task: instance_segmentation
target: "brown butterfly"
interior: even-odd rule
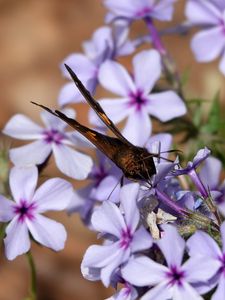
[[[69,66],[65,65],[75,84],[83,96],[105,125],[114,133],[116,137],[110,137],[84,126],[75,120],[68,117],[58,110],[53,111],[46,106],[32,102],[32,103],[41,107],[62,120],[72,127],[89,140],[93,144],[121,169],[126,178],[133,180],[142,180],[149,181],[152,175],[156,174],[156,170],[153,157],[159,157],[159,154],[149,153],[147,149],[133,145],[121,134],[114,124],[108,117],[100,105],[91,95]]]

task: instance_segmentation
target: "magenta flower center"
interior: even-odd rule
[[[137,16],[135,17],[141,18],[145,16],[150,14],[152,10],[150,7],[143,7],[143,8],[138,11],[137,11],[135,15]]]
[[[225,253],[223,253],[223,254],[220,258],[219,256],[220,263],[221,261],[221,266],[219,270],[219,273],[222,273],[224,276],[225,278]]]
[[[127,226],[126,230],[122,230],[120,241],[120,247],[124,249],[124,250],[128,248],[129,247],[132,240],[133,236],[131,233],[130,229]]]
[[[89,178],[91,178],[94,182],[95,187],[99,186],[99,185],[104,178],[108,175],[103,165],[99,165],[101,166],[94,168],[90,175],[89,174]]]
[[[46,143],[50,143],[61,144],[61,142],[64,138],[64,135],[57,130],[55,129],[49,129],[51,130],[46,130],[43,132],[44,136],[44,140]]]
[[[172,265],[170,268],[170,271],[167,272],[166,275],[169,281],[170,286],[171,285],[176,285],[174,284],[181,286],[182,284],[182,280],[185,276],[185,275],[184,271],[180,270],[175,266]]]
[[[140,111],[145,104],[147,103],[147,99],[144,97],[143,92],[144,91],[138,90],[134,93],[131,92],[129,95],[130,100],[128,104],[130,106],[135,106],[135,109],[138,111]]]
[[[28,203],[26,200],[22,199],[21,199],[19,204],[16,204],[14,207],[14,212],[18,217],[19,221],[23,222],[27,217],[30,221],[31,220],[34,218],[34,214],[36,207],[37,206],[33,203]]]

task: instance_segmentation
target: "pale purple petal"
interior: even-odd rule
[[[219,183],[220,175],[222,167],[220,160],[214,157],[208,157],[205,161],[205,162],[201,170],[199,175],[203,184],[211,190],[217,188]]]
[[[104,4],[109,10],[113,12],[113,14],[125,17],[130,18],[134,17],[143,7],[142,1],[133,1],[132,5],[131,6],[130,0],[122,0],[118,1],[110,0],[104,0]]]
[[[197,300],[204,300],[190,284],[184,281],[181,286],[177,285],[174,286],[173,297],[172,299],[177,300]]]
[[[221,235],[223,246],[223,251],[225,254],[225,221],[221,224],[220,229]]]
[[[93,165],[92,159],[89,156],[74,150],[64,145],[59,145],[53,144],[52,147],[53,147],[53,151],[55,158],[56,164],[60,171],[68,176],[72,178],[81,180],[87,178],[87,177],[91,170]]]
[[[151,289],[146,293],[142,296],[141,300],[167,300],[171,298],[172,296],[172,288],[168,287],[168,283],[164,281],[162,281],[162,282],[153,288]]]
[[[13,206],[13,201],[11,201],[6,198],[2,195],[0,195],[0,222],[6,222],[10,221],[13,217],[14,216],[13,211],[12,204]]]
[[[101,85],[106,89],[118,95],[126,97],[130,92],[135,91],[135,86],[131,78],[131,77],[125,68],[120,64],[114,61],[108,60],[102,64],[99,70],[98,78]]]
[[[94,194],[92,193],[93,198],[99,201],[109,200],[115,203],[119,202],[120,183],[120,179],[115,177],[116,176],[106,176],[101,182],[98,187],[94,190]]]
[[[165,122],[177,117],[184,115],[186,112],[186,107],[183,101],[182,100],[175,92],[171,91],[165,91],[167,92],[162,92],[154,94],[150,94],[148,97],[149,100],[147,109],[149,113],[159,119],[160,121]]]
[[[159,20],[164,21],[168,21],[172,20],[172,18],[174,10],[174,6],[173,4],[177,1],[175,0],[160,0],[162,1],[158,1],[153,10],[151,14],[151,16]]]
[[[91,78],[95,76],[96,71],[96,67],[92,61],[86,56],[83,54],[77,53],[69,55],[67,58],[64,59],[62,66],[61,64],[61,69],[63,73],[63,75],[69,79],[71,79],[71,77],[68,72],[64,65],[65,64],[67,64],[77,75],[80,79],[80,80],[85,82]]]
[[[219,68],[219,69],[224,76],[225,76],[225,50],[224,53],[223,52],[222,57],[220,61]]]
[[[70,83],[66,83],[61,89],[58,96],[58,102],[61,107],[66,105],[70,103],[77,103],[84,102],[83,98],[78,89],[75,87],[74,82],[68,82]],[[82,83],[86,85],[83,80]]]
[[[114,204],[110,202],[103,202],[102,206],[95,210],[92,216],[91,222],[95,230],[105,233],[109,233],[116,236],[118,238],[120,238],[123,229],[126,229],[126,226],[124,220],[120,211],[118,207]]]
[[[9,224],[6,229],[6,237],[4,240],[5,248],[5,252],[7,259],[12,260],[17,256],[26,253],[30,248],[30,241],[27,226],[24,222],[19,222],[17,218],[14,218]]]
[[[134,76],[134,81],[138,89],[139,89],[145,92],[144,93],[148,94],[152,89],[156,81],[160,78],[161,70],[161,58],[159,54],[156,50],[146,50],[141,52],[140,52],[134,56],[133,60]]]
[[[221,265],[219,261],[212,258],[211,257],[201,256],[195,255],[197,256],[192,257],[183,264],[182,269],[183,270],[185,271],[186,277],[185,277],[188,282],[192,283],[205,282],[213,277],[219,269]]]
[[[42,138],[42,136],[43,128],[38,125],[35,123],[30,119],[24,115],[20,114],[16,114],[18,115],[13,116],[7,123],[2,132],[7,135],[11,136],[11,137],[24,140],[31,139],[38,139]]]
[[[115,258],[116,255],[118,255],[118,251],[120,252],[119,244],[118,242],[111,245],[93,245],[88,248],[85,253],[82,261],[82,265],[83,267],[87,267],[102,268],[112,263],[112,262]]]
[[[194,24],[203,24],[218,25],[220,21],[221,17],[221,13],[220,12],[210,1],[201,0],[195,1],[197,0],[188,0],[187,3],[185,11],[186,16],[190,22],[191,21]]]
[[[134,285],[139,286],[155,285],[161,282],[165,279],[165,274],[168,270],[169,269],[160,264],[155,262],[149,258],[145,256],[141,256],[136,258],[131,258],[126,265],[122,268],[121,272],[124,279]]]
[[[200,255],[205,257],[210,258],[210,257],[216,259],[221,255],[221,251],[218,245],[217,244],[209,235],[202,231],[198,231],[188,239],[187,244],[189,255],[192,257]]]
[[[218,286],[215,292],[211,298],[211,300],[222,300],[224,298],[225,292],[225,279],[224,275],[222,275],[219,280]]]
[[[127,184],[122,187],[120,193],[121,205],[124,212],[124,217],[127,225],[131,232],[132,233],[134,232],[139,222],[140,216],[139,211],[137,207],[137,199],[140,187],[138,183],[129,183],[131,184]]]
[[[67,125],[67,123],[63,121],[59,118],[56,116],[51,114],[47,111],[42,111],[41,114],[41,118],[46,127],[50,129],[55,129],[61,131],[63,131]],[[70,118],[75,118],[76,114],[74,110],[69,108],[66,108],[62,110],[63,113]]]
[[[159,133],[161,134],[157,134],[150,137],[145,146],[149,152],[153,153],[160,154],[160,157],[164,157],[166,158],[168,157],[168,153],[159,153],[161,152],[165,152],[171,149],[172,139],[172,135],[168,133]]]
[[[162,227],[164,231],[161,239],[157,241],[157,244],[162,252],[167,262],[168,266],[177,266],[181,265],[184,253],[185,245],[185,241],[181,238],[175,226],[170,225],[164,225]],[[171,241],[173,241],[172,243],[171,245]]]
[[[208,62],[213,60],[219,56],[222,52],[225,46],[225,38],[224,34],[223,29],[222,27],[214,27],[203,31],[201,31],[194,36],[191,42],[191,47],[197,61],[202,62]]]
[[[152,128],[152,124],[149,116],[144,110],[138,111],[132,111],[128,117],[126,124],[122,132],[125,137],[134,145],[143,147],[150,136],[151,134]]]
[[[20,166],[38,165],[43,163],[47,158],[50,154],[52,149],[50,144],[47,143],[43,140],[38,140],[36,141],[31,143],[20,147],[10,149],[9,151],[9,155],[10,159],[15,165]]]
[[[225,4],[224,0],[212,0],[212,3],[216,4],[214,5],[218,7],[216,8],[219,8],[219,10],[225,10]]]
[[[36,191],[34,195],[33,200],[36,204],[37,206],[37,212],[40,212],[39,213],[51,210],[62,210],[66,208],[69,204],[70,203],[73,196],[74,196],[73,192],[73,188],[71,184],[65,180],[58,178],[52,178],[43,183]]]
[[[152,245],[152,238],[149,232],[142,226],[134,233],[131,245],[131,249],[132,253],[134,253],[141,250],[149,249]]]
[[[127,283],[124,284],[126,285],[122,288],[112,296],[104,300],[134,300],[138,298],[138,294],[135,288],[133,287]]]
[[[17,203],[21,200],[31,201],[34,194],[34,191],[36,187],[38,178],[38,171],[36,167],[26,167],[28,168],[22,167],[13,167],[10,172],[9,179],[9,183],[11,191],[12,194],[14,199]]]
[[[211,152],[206,146],[205,148],[198,150],[197,154],[196,155],[193,159],[193,166],[196,168],[200,164],[207,158],[208,158],[211,153]]]
[[[43,216],[39,214],[35,214],[35,216],[32,220],[26,219],[26,222],[30,232],[35,240],[41,244],[52,249],[56,251],[62,250],[64,247],[67,236],[66,231],[63,225],[55,221]]]
[[[129,115],[129,109],[128,105],[129,99],[127,98],[116,98],[114,99],[103,99],[99,101],[99,103],[110,119],[116,124],[123,120],[123,119]],[[91,123],[95,125],[101,126],[104,124],[103,123],[96,114],[93,110],[90,110],[89,119]]]

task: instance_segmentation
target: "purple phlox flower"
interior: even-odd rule
[[[66,237],[66,232],[64,226],[59,223],[48,218],[41,214],[50,210],[56,211],[65,209],[70,201],[73,194],[73,189],[71,184],[63,179],[57,178],[49,179],[35,191],[38,178],[38,170],[35,166],[26,168],[14,167],[10,170],[9,181],[11,191],[14,201],[9,200],[1,195],[0,198],[0,222],[6,222],[10,221],[6,228],[6,236],[4,240],[6,257],[10,260],[14,259],[17,256],[27,252],[30,248],[30,243],[29,232],[38,243],[39,243],[56,251],[58,251],[64,248]]]
[[[122,187],[120,192],[121,206],[120,208],[115,204],[111,202],[103,202],[102,206],[95,210],[91,219],[93,228],[103,234],[111,238],[106,241],[104,245],[93,245],[88,248],[84,256],[81,267],[82,271],[84,277],[90,280],[95,280],[100,278],[105,286],[109,286],[113,273],[117,270],[119,266],[127,261],[131,254],[151,247],[152,241],[150,234],[145,229],[143,226],[139,226],[140,217],[136,202],[139,190],[139,185],[136,183],[131,183]]]
[[[222,0],[213,0],[209,1],[201,0],[188,0],[186,6],[186,16],[189,22],[193,24],[198,25],[205,26],[205,28],[199,32],[195,34],[193,38],[191,43],[191,47],[197,61],[202,62],[207,62],[211,61],[220,56],[221,56],[221,60],[219,66],[220,71],[225,75],[225,10],[225,2]]]
[[[160,78],[161,70],[161,61],[159,53],[155,50],[145,50],[135,55],[133,59],[133,75],[132,77],[122,65],[114,61],[109,60],[102,64],[99,71],[99,80],[102,86],[112,92],[120,96],[116,99],[103,99],[99,102],[113,122],[118,123],[127,117],[127,121],[123,133],[124,136],[135,145],[142,146],[147,142],[152,130],[151,122],[149,115],[153,116],[164,122],[180,116],[186,114],[186,108],[184,103],[180,97],[173,91],[168,91],[149,94],[155,83]],[[93,124],[98,125],[101,123],[93,112],[91,112],[90,119]]]
[[[3,130],[3,133],[11,137],[23,140],[34,140],[34,142],[24,146],[12,149],[10,149],[9,155],[12,162],[16,165],[20,166],[35,165],[39,165],[45,162],[49,155],[53,152],[57,166],[61,172],[75,179],[85,179],[91,170],[93,164],[91,158],[87,155],[74,150],[68,146],[73,146],[74,143],[83,145],[84,139],[79,136],[81,135],[74,132],[65,132],[66,123],[62,121],[58,118],[45,111],[42,111],[41,116],[42,120],[46,127],[44,128],[40,126],[27,117],[21,114],[17,114],[10,119]],[[74,117],[74,112],[70,109],[63,111],[69,116]]]
[[[98,202],[106,201],[110,201],[115,203],[119,203],[120,181],[122,175],[121,171],[104,156],[100,151],[97,151],[97,163],[94,164],[92,170],[88,176],[90,183],[85,187],[79,190],[76,190],[68,208],[69,213],[78,212],[85,224],[89,224],[93,209]]]
[[[124,279],[132,284],[132,285],[144,287],[150,286],[151,288],[140,298],[143,300],[169,300],[167,299],[198,300],[203,299],[193,287],[194,284],[203,281],[207,282],[215,272],[216,267],[211,265],[212,259],[207,260],[199,257],[189,259],[182,264],[183,257],[185,249],[185,242],[178,233],[176,228],[171,225],[163,225],[162,227],[164,231],[163,236],[157,243],[158,246],[165,258],[167,266],[160,264],[145,256],[135,256],[130,259],[126,265],[122,268],[121,272]]]
[[[222,163],[217,158],[213,157],[208,157],[205,162],[199,174],[201,180],[205,187],[209,190],[210,194],[217,205],[221,213],[225,216],[225,182],[224,180],[221,184],[220,179],[220,178],[222,167]]]
[[[71,78],[64,66],[64,62],[71,67],[91,94],[94,94],[98,81],[98,71],[101,64],[107,59],[113,59],[118,56],[121,56],[131,54],[135,49],[133,44],[128,38],[128,29],[122,25],[118,24],[111,28],[107,26],[101,27],[94,32],[92,39],[83,43],[84,54],[80,53],[75,53],[68,56],[63,62],[61,66],[62,72],[65,77],[71,80]],[[63,86],[59,94],[58,100],[60,107],[72,102],[75,103],[81,102],[83,98],[80,93],[75,87],[73,80]]]
[[[208,158],[211,153],[211,152],[206,146],[204,149],[200,149],[197,153],[193,160],[188,162],[186,167],[184,168],[178,169],[175,171],[175,175],[177,176],[185,174],[189,175],[191,179],[203,197],[207,197],[209,196],[207,188],[205,187],[196,171],[196,170],[200,164]]]
[[[211,299],[214,300],[220,300],[224,298],[225,288],[225,222],[223,222],[220,228],[221,233],[221,237],[223,245],[222,250],[218,245],[213,238],[206,233],[202,231],[197,231],[187,242],[187,246],[189,250],[189,255],[194,258],[205,259],[208,263],[208,267],[213,269],[214,273],[209,282],[205,282],[203,281],[199,287],[202,291],[202,292],[206,293],[217,285],[217,287]]]
[[[169,152],[167,152],[171,149],[172,141],[173,138],[171,134],[167,133],[159,133],[161,134],[156,134],[150,137],[147,141],[145,145],[144,145],[150,153],[153,153],[160,156],[158,157],[160,158],[154,157],[154,161],[156,165],[161,162],[165,161],[163,158],[167,159],[168,157]]]
[[[128,23],[134,20],[144,19],[145,17],[156,19],[162,21],[170,21],[172,18],[174,8],[174,4],[176,0],[132,0],[134,1],[124,0],[117,1],[111,0],[103,0],[103,3],[109,11],[106,17],[106,22],[111,22],[115,20],[121,19],[125,19]]]
[[[134,300],[138,298],[138,294],[136,289],[131,285],[127,282],[125,282],[123,287],[117,292],[112,296],[104,300]]]

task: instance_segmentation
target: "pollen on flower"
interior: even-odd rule
[[[124,249],[125,251],[128,248],[132,240],[133,236],[131,233],[130,228],[126,228],[126,230],[123,230],[121,234],[120,243],[120,247]]]
[[[45,130],[43,133],[44,137],[44,141],[47,143],[52,143],[61,144],[61,142],[64,138],[64,135],[57,130],[56,129],[52,129],[50,130]]]
[[[26,200],[22,199],[21,199],[19,204],[15,205],[14,208],[14,213],[18,216],[18,220],[22,222],[27,218],[31,220],[34,218],[34,211],[36,207],[37,206],[33,203],[28,203]]]
[[[144,97],[143,92],[144,91],[138,90],[134,93],[130,93],[129,96],[130,100],[128,104],[130,106],[128,107],[135,106],[136,111],[140,111],[142,107],[143,106],[147,103],[147,99]]]
[[[166,273],[167,278],[169,279],[169,283],[171,286],[176,285],[182,286],[182,281],[185,276],[185,272],[181,270],[177,270],[179,269],[175,266],[171,266],[170,269],[170,271]]]

